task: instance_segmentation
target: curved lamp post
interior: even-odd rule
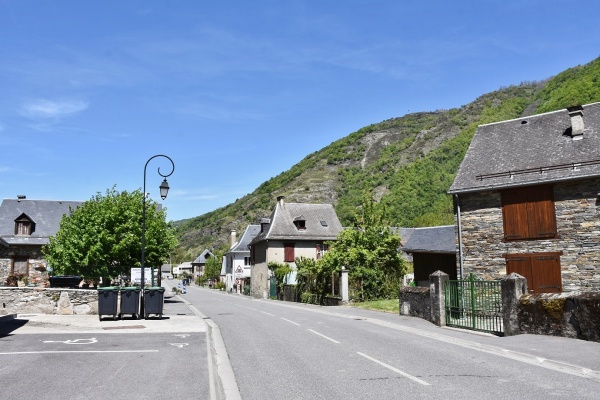
[[[160,195],[162,200],[166,199],[169,190],[169,186],[166,178],[170,176],[174,171],[175,167],[171,158],[165,155],[159,154],[160,155],[155,155],[148,159],[145,165],[144,170],[143,199],[142,231],[141,265],[141,291],[143,294],[145,282],[145,241],[146,219],[146,170],[149,163],[152,159],[159,157],[163,157],[167,159],[171,162],[172,166],[171,172],[167,174],[162,174],[159,166],[158,170],[158,174],[165,179],[163,181],[160,185]],[[151,279],[152,279],[151,283],[154,287],[154,274],[152,268]]]

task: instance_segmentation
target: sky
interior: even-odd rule
[[[0,0],[0,197],[13,198],[23,194],[29,199],[85,201],[114,187],[119,191],[142,189],[145,181],[147,193],[167,208],[167,221],[193,218],[229,204],[255,190],[261,183],[289,169],[304,157],[365,126],[410,113],[460,107],[489,92],[526,81],[541,81],[574,66],[585,64],[600,56],[599,0],[414,1],[410,0],[298,0],[164,1]],[[158,187],[168,173],[169,196],[161,202]]]

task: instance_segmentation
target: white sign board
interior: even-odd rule
[[[235,271],[235,273],[234,275],[236,279],[243,278],[243,268],[244,267],[238,266]]]
[[[141,268],[131,268],[131,280],[132,284],[140,284],[141,286]],[[151,282],[151,268],[145,266],[144,271],[144,279],[145,283],[147,283]]]

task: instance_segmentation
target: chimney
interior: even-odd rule
[[[232,248],[235,245],[236,241],[236,230],[232,230],[231,232],[230,239],[230,244]]]
[[[277,201],[279,205],[279,206],[283,207],[285,203],[284,202],[285,197],[283,196],[279,196],[277,197]]]
[[[571,122],[571,135],[573,140],[579,140],[583,138],[584,127],[583,114],[583,107],[580,105],[567,108]]]
[[[17,195],[17,198],[20,203],[21,200],[25,200],[26,198],[26,196],[24,195]]]

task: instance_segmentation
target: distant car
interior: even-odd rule
[[[81,276],[71,275],[65,276],[53,276],[49,278],[50,283],[50,287],[55,288],[74,288],[78,287],[81,282],[83,278]]]

